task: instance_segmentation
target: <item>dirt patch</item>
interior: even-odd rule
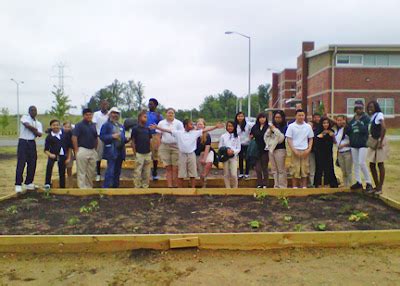
[[[115,234],[138,233],[143,234],[166,233],[214,233],[260,231],[272,232],[291,231],[321,231],[400,229],[400,212],[386,205],[378,199],[355,193],[340,193],[333,195],[321,195],[283,199],[274,197],[256,198],[249,196],[173,196],[151,195],[123,196],[94,196],[84,197],[62,196],[47,196],[37,193],[30,193],[21,197],[0,202],[0,234]],[[353,221],[348,220],[353,214]]]

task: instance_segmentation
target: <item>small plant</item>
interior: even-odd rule
[[[268,194],[265,192],[258,192],[260,193],[255,193],[254,196],[256,199],[262,202],[268,197]]]
[[[299,232],[303,231],[303,225],[301,224],[296,224],[294,228],[294,231]]]
[[[289,199],[286,197],[280,197],[279,199],[281,204],[284,208],[288,209],[290,208],[289,203]]]
[[[49,200],[51,198],[50,189],[51,188],[46,188],[44,189],[43,198]]]
[[[74,216],[72,217],[70,217],[67,221],[67,225],[72,226],[76,225],[80,223],[80,219],[78,217]]]
[[[100,207],[97,201],[91,201],[86,207],[85,205],[80,208],[80,213],[91,213],[98,210]]]
[[[349,216],[348,220],[352,222],[356,222],[368,219],[368,213],[367,213],[360,211],[355,211]]]
[[[322,223],[319,223],[315,225],[314,228],[319,231],[325,231],[327,227],[326,224]]]
[[[288,215],[285,215],[283,218],[285,222],[289,222],[293,220],[292,216]]]
[[[136,226],[132,228],[132,230],[135,234],[140,228],[139,226]]]
[[[6,209],[6,212],[12,215],[14,215],[18,213],[18,209],[16,205],[13,205],[9,207]]]
[[[261,225],[259,221],[255,220],[251,221],[250,220],[249,224],[252,229],[258,229],[260,226]]]

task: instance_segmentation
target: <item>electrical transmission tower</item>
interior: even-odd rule
[[[66,76],[64,70],[67,66],[65,63],[61,62],[59,62],[53,67],[58,69],[58,71],[57,75],[51,76],[57,78],[58,78],[58,86],[57,86],[63,93],[64,91],[64,79],[70,76]]]

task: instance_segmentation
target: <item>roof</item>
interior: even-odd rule
[[[333,52],[336,48],[338,50],[336,51],[347,52],[400,52],[400,45],[382,45],[372,44],[368,45],[354,44],[340,44],[338,45],[330,45],[314,50],[305,53],[306,57],[309,58],[322,54],[329,52]]]

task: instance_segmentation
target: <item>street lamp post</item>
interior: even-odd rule
[[[243,37],[248,39],[248,117],[251,117],[251,93],[250,95],[251,89],[251,37],[241,33],[232,31],[227,31],[224,33],[228,35],[231,34],[236,34]]]
[[[20,133],[20,120],[19,103],[19,86],[20,84],[24,84],[24,81],[18,81],[12,78],[10,80],[14,82],[16,84],[17,88],[17,129],[18,135],[17,133],[18,137]]]

